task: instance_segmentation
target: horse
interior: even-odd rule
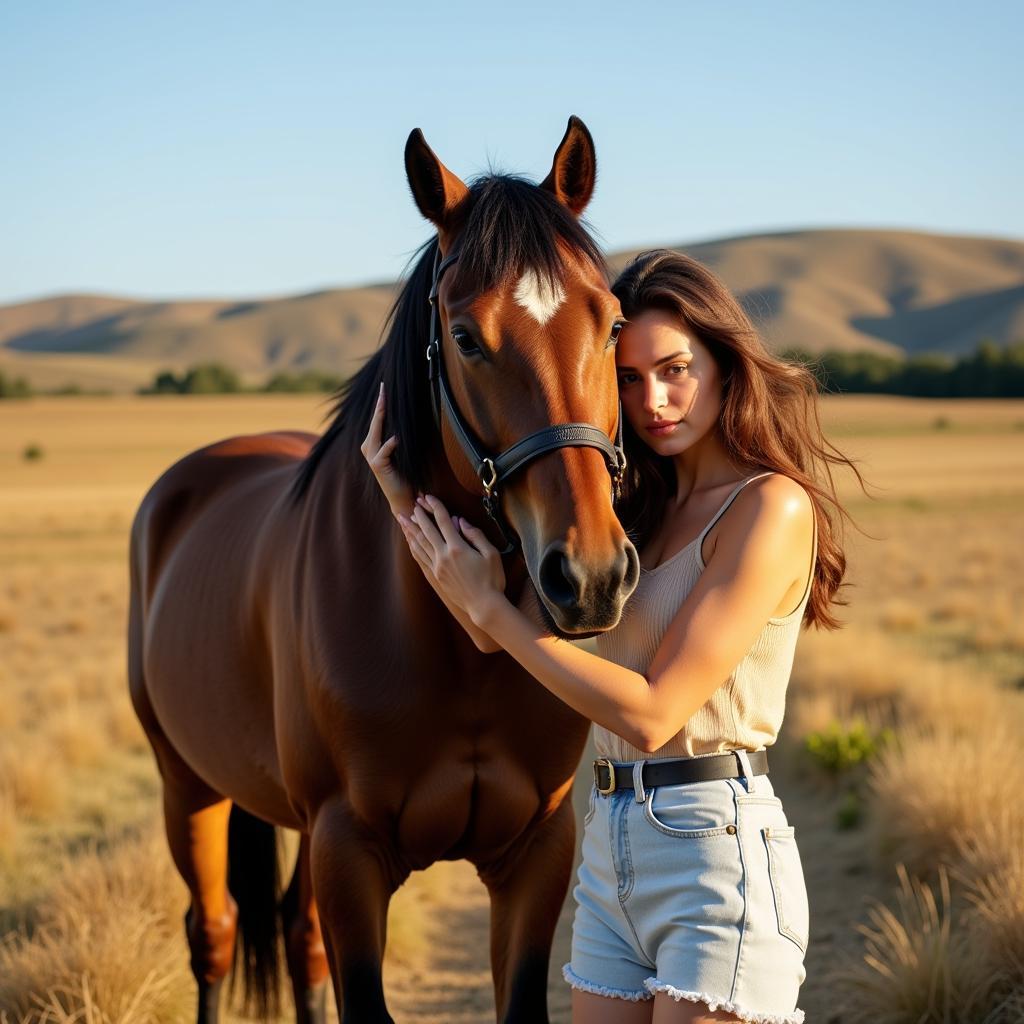
[[[191,895],[184,923],[201,1024],[216,1024],[223,981],[237,958],[247,1000],[263,1018],[277,1012],[280,938],[300,1023],[324,1024],[328,976],[345,1024],[391,1021],[382,986],[388,901],[409,874],[440,860],[466,859],[475,866],[491,898],[491,965],[498,1021],[547,1021],[546,981],[554,928],[569,882],[576,834],[569,794],[588,730],[588,721],[548,692],[508,655],[479,648],[442,604],[413,559],[359,448],[383,380],[389,429],[400,436],[395,468],[417,489],[433,492],[453,511],[483,525],[504,544],[507,593],[532,619],[563,639],[593,635],[615,625],[640,573],[637,555],[614,512],[613,482],[622,472],[614,349],[619,314],[600,249],[579,219],[594,189],[596,158],[590,131],[574,116],[540,185],[517,175],[490,173],[466,183],[444,166],[417,128],[407,139],[404,166],[414,202],[437,231],[420,249],[384,325],[381,345],[336,396],[323,435],[285,430],[223,440],[194,451],[166,470],[146,493],[131,524],[128,671],[131,699],[158,763],[169,852]],[[299,832],[298,857],[283,897],[278,888],[275,827]]]

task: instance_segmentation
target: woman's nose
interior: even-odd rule
[[[648,382],[645,384],[644,405],[645,410],[652,413],[657,411],[665,405],[665,390],[658,382]]]

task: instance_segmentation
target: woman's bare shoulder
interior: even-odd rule
[[[814,521],[814,505],[807,490],[797,481],[781,473],[776,472],[746,484],[734,500],[731,507],[718,524],[718,536],[714,541],[714,550],[720,550],[724,545],[728,547],[739,546],[754,534],[765,540],[776,537],[794,545],[794,555],[800,554],[802,539],[811,537]]]

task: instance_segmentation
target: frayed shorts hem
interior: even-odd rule
[[[748,1024],[803,1024],[805,1017],[804,1011],[797,1009],[791,1014],[765,1014],[745,1009],[730,1001],[705,993],[685,991],[651,977],[643,981],[645,988],[652,996],[657,993],[665,993],[676,1001],[684,1000],[706,1004],[710,1011],[723,1010],[732,1014]]]
[[[568,963],[562,967],[563,979],[574,989],[605,997],[622,999],[630,1001],[641,1001],[653,999],[653,993],[643,990],[625,990],[589,982],[576,974]]]

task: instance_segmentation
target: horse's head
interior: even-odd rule
[[[615,626],[640,574],[638,556],[613,512],[612,499],[620,427],[614,349],[621,315],[599,249],[578,221],[592,194],[597,169],[592,138],[582,122],[572,117],[548,176],[539,186],[507,174],[482,177],[468,186],[440,162],[417,129],[409,136],[405,156],[407,175],[417,206],[438,231],[432,376],[446,455],[452,471],[464,486],[488,499],[497,524],[519,543],[531,578],[555,629],[566,636],[589,635]]]

